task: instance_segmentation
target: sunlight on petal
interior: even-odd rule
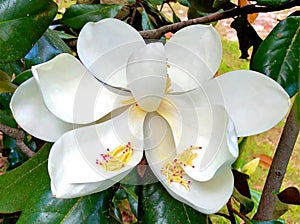
[[[207,82],[204,86],[205,90],[212,104],[224,105],[231,117],[237,129],[238,136],[247,136],[257,134],[267,130],[276,125],[286,114],[289,109],[289,96],[279,84],[265,75],[254,71],[244,70],[237,71],[233,71],[222,75]]]
[[[222,166],[214,176],[213,178],[208,181],[198,182],[185,173],[182,174],[182,179],[188,182],[189,184],[188,190],[183,183],[174,181],[170,183],[164,174],[161,172],[167,160],[172,160],[176,157],[175,144],[172,135],[171,129],[163,119],[152,113],[145,121],[145,134],[148,136],[160,132],[154,136],[145,140],[145,147],[146,149],[145,154],[149,165],[156,176],[170,194],[176,199],[189,205],[199,211],[205,213],[214,213],[223,207],[231,196],[233,189],[233,177],[230,166]],[[162,134],[159,130],[165,130]]]
[[[100,80],[113,86],[123,87],[127,87],[126,76],[126,65],[130,54],[136,50],[145,46],[145,43],[143,39],[137,31],[129,25],[119,20],[110,18],[101,20],[95,23],[91,22],[85,25],[79,34],[77,47],[79,56],[83,63],[92,74]]]
[[[11,100],[10,106],[14,117],[18,124],[25,130],[30,134],[34,136],[43,140],[53,142],[57,140],[60,136],[69,131],[79,127],[78,125],[74,125],[70,123],[65,122],[52,114],[45,105],[39,88],[34,78],[31,78],[25,82],[17,88]]]
[[[108,89],[91,75],[81,63],[74,57],[68,54],[61,54],[53,59],[45,63],[35,66],[33,66],[32,71],[37,82],[40,88],[46,105],[52,113],[64,121],[72,123],[85,124],[93,122],[99,119],[113,110],[120,107],[124,106],[121,101],[131,98],[130,94],[126,93],[121,95],[111,91]],[[121,90],[115,90],[117,91],[122,92]]]
[[[133,96],[142,109],[148,112],[151,112],[156,110],[160,103],[162,98],[165,94],[167,79],[167,67],[164,49],[163,45],[160,43],[151,43],[135,52],[130,56],[127,67],[127,76],[128,86],[131,91]]]
[[[182,29],[176,32],[169,41],[165,44],[167,59],[170,66],[168,71],[171,79],[175,83],[183,90],[190,90],[213,77],[219,67],[222,56],[222,44],[218,33],[212,26],[204,25],[194,25]]]

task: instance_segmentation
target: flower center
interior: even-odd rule
[[[186,174],[182,167],[185,166],[191,166],[192,168],[196,168],[193,164],[193,160],[199,155],[193,151],[196,150],[203,148],[201,147],[191,146],[185,150],[180,154],[175,157],[172,161],[169,161],[165,163],[161,170],[161,173],[167,177],[169,185],[173,182],[176,182],[182,185],[188,190],[190,189],[190,185],[191,181],[189,180],[185,180],[182,176]]]
[[[107,149],[108,153],[104,154],[100,154],[100,159],[96,159],[96,164],[98,165],[107,171],[111,171],[118,170],[124,167],[129,161],[133,153],[133,147],[130,141],[129,143],[128,141],[127,145],[121,145],[112,150],[111,151],[108,147]]]

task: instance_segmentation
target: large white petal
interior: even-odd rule
[[[53,115],[48,109],[45,105],[43,100],[42,95],[34,78],[30,78],[17,88],[11,100],[10,106],[14,117],[18,124],[25,130],[32,135],[40,139],[47,141],[53,142],[57,140],[60,136],[78,126],[73,124],[67,123]]]
[[[128,86],[130,89],[134,98],[135,98],[142,109],[149,112],[155,111],[158,107],[160,103],[163,96],[165,95],[167,78],[167,67],[165,54],[164,47],[161,43],[151,43],[140,49],[136,51],[130,56],[127,67],[127,76]]]
[[[145,134],[150,136],[145,143],[146,152],[145,152],[148,163],[156,176],[161,182],[168,192],[176,199],[187,204],[200,212],[209,214],[216,212],[224,206],[231,196],[233,189],[233,177],[230,166],[223,166],[218,169],[218,171],[213,178],[207,181],[201,182],[194,180],[187,175],[183,175],[185,179],[191,181],[189,190],[178,183],[173,182],[169,184],[167,179],[161,172],[161,170],[166,161],[168,161],[176,156],[175,142],[173,141],[171,129],[165,121],[160,118],[151,116],[145,122],[150,126],[145,126]],[[160,133],[162,129],[164,133]],[[158,132],[160,134],[154,134]]]
[[[35,66],[33,66],[32,71],[37,82],[40,88],[46,105],[52,113],[61,119],[67,122],[81,124],[87,124],[95,121],[117,108],[125,106],[121,101],[131,98],[130,94],[120,90],[116,90],[116,92],[112,92],[92,76],[82,64],[74,57],[68,54],[60,54],[53,59],[45,63]]]
[[[116,181],[123,177],[122,173],[130,171],[136,165],[140,162],[143,154],[143,134],[142,130],[143,122],[146,113],[142,111],[136,106],[132,106],[126,111],[110,120],[103,123],[77,129],[69,132],[62,136],[53,146],[50,153],[49,158],[48,168],[53,188],[63,196],[63,192],[66,194],[74,194],[71,192],[65,192],[64,187],[79,186],[79,190],[83,186],[83,190],[80,194],[86,194],[85,190],[84,183],[94,183],[108,180],[110,184],[106,183],[100,184],[98,190],[99,191],[103,190]],[[101,154],[106,154],[108,148],[111,150],[121,145],[125,146],[129,141],[133,147],[133,153],[128,163],[118,170],[108,171],[97,164],[97,160],[101,158]],[[100,185],[104,186],[102,189]]]
[[[117,19],[108,18],[95,23],[90,22],[85,25],[79,34],[77,48],[79,56],[84,65],[100,80],[111,85],[121,87],[126,87],[126,65],[130,54],[134,51],[145,46],[145,42],[138,32],[133,27]]]
[[[118,182],[124,178],[130,171],[130,170],[122,173],[116,176],[112,179],[106,179],[102,181],[96,182],[81,183],[77,183],[71,184],[66,182],[65,183],[63,179],[60,178],[64,178],[64,175],[59,176],[53,180],[51,182],[51,190],[54,197],[59,198],[73,198],[88,195],[102,191],[110,187]],[[61,174],[63,173],[57,173],[59,174],[57,175]]]
[[[224,105],[233,120],[237,130],[238,136],[247,136],[257,134],[267,130],[271,128],[279,122],[286,114],[289,108],[289,96],[279,84],[270,78],[258,72],[246,70],[240,70],[227,73],[209,81],[204,86],[204,88],[209,97],[211,103],[215,104]]]
[[[237,137],[234,126],[223,107],[219,106],[203,107],[196,108],[181,107],[181,105],[176,105],[169,102],[163,101],[157,112],[164,117],[171,127],[176,145],[177,153],[181,153],[191,146],[203,148],[201,149],[193,151],[198,155],[193,161],[194,168],[187,166],[183,169],[194,179],[200,181],[207,181],[213,177],[220,167],[226,165],[230,166],[238,156],[238,152]]]
[[[173,91],[188,90],[195,88],[205,81],[213,77],[217,70],[220,64],[222,56],[222,46],[220,38],[216,30],[212,26],[204,25],[194,25],[182,29],[174,34],[170,40],[165,45],[168,62],[170,66],[168,72],[173,83],[177,84],[175,90]]]

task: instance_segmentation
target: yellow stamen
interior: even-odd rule
[[[123,104],[127,104],[125,105],[129,104],[132,104],[136,102],[134,98],[132,96],[130,99],[126,100],[122,100],[121,103]]]
[[[166,84],[165,93],[170,93],[172,91],[171,86],[171,80],[168,74],[167,75],[167,79]]]
[[[192,166],[192,168],[195,168],[192,162],[197,157],[197,153],[193,152],[194,150],[201,149],[201,147],[190,146],[190,147],[185,150],[181,154],[177,155],[173,161],[169,161],[165,163],[161,170],[161,173],[166,176],[169,184],[173,183],[171,182],[176,182],[181,184],[182,185],[188,190],[190,189],[190,185],[191,181],[183,179],[183,175],[185,175],[186,174],[182,167],[183,166]]]
[[[132,156],[133,152],[133,147],[131,143],[129,141],[127,145],[121,145],[112,150],[107,149],[108,153],[104,154],[100,154],[101,158],[96,160],[96,164],[98,165],[107,171],[111,171],[118,170],[124,167],[129,161]]]

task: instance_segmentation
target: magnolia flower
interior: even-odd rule
[[[16,122],[30,134],[46,141],[55,142],[50,152],[48,166],[53,196],[60,198],[71,198],[98,192],[108,188],[125,177],[141,161],[144,152],[150,168],[166,189],[173,197],[204,213],[215,213],[229,200],[233,190],[233,177],[230,166],[238,156],[237,137],[256,134],[269,129],[283,118],[289,108],[289,97],[277,82],[257,72],[242,70],[232,72],[213,78],[220,64],[222,54],[220,38],[212,26],[198,25],[187,27],[177,32],[166,44],[154,43],[146,44],[137,31],[125,23],[115,19],[104,19],[99,22],[86,24],[79,35],[77,48],[80,61],[68,54],[62,54],[47,62],[33,67],[32,71],[34,76],[18,87],[13,96],[11,106]]]

